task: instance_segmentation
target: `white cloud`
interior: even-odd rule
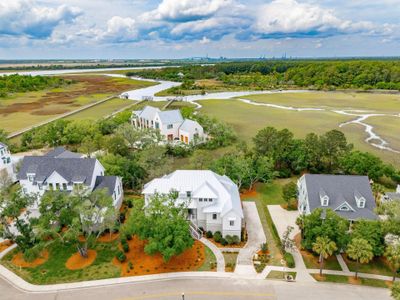
[[[300,3],[295,0],[274,0],[268,4],[264,5],[258,10],[256,22],[254,28],[257,32],[264,35],[279,36],[307,36],[332,35],[340,33],[344,33],[355,32],[368,29],[372,26],[369,22],[362,22],[354,23],[347,20],[343,20],[336,16],[334,10],[321,8],[320,6],[307,3]]]
[[[181,21],[196,20],[204,18],[211,16],[216,13],[222,9],[227,8],[232,6],[233,2],[232,0],[163,0],[155,10],[145,13],[143,16],[144,19],[150,21],[158,20],[173,21]]]
[[[40,5],[35,0],[0,0],[0,35],[17,36],[25,36],[38,39],[47,38],[51,35],[54,29],[60,24],[72,22],[83,13],[79,8],[62,5],[54,8]]]
[[[138,36],[138,31],[136,25],[136,21],[130,17],[124,18],[117,16],[113,16],[107,23],[107,30],[103,37],[105,40],[109,40],[119,42],[127,42],[136,40]]]

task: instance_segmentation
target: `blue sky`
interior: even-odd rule
[[[382,0],[378,1],[362,0],[277,0],[269,1],[253,0],[247,1],[239,0],[81,0],[0,0],[0,59],[93,58],[178,58],[196,56],[259,57],[279,57],[286,53],[289,57],[386,56],[400,55],[400,0]]]

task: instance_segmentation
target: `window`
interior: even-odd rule
[[[63,190],[67,190],[67,185],[68,184],[64,183],[61,185],[63,186]]]
[[[216,220],[217,218],[217,214],[213,214],[212,217],[213,220]]]
[[[203,202],[203,198],[199,198],[199,202]]]
[[[167,127],[167,129],[173,129],[173,124],[168,124]]]
[[[328,206],[328,201],[329,201],[326,197],[325,199],[324,197],[322,206]]]
[[[32,182],[34,181],[34,176],[35,178],[34,174],[31,174],[27,175],[29,181]]]
[[[186,195],[189,199],[191,197],[191,193],[192,192],[188,191],[187,190]]]
[[[58,183],[56,183],[56,190],[60,190],[60,184]]]
[[[231,225],[229,226],[234,226],[235,225],[235,221],[234,220],[230,220],[229,224]]]
[[[349,207],[346,206],[342,206],[340,209],[340,211],[349,211]]]
[[[54,188],[53,183],[49,183],[49,188],[50,190],[54,190]]]
[[[208,201],[211,202],[214,200],[211,198],[209,198]]]

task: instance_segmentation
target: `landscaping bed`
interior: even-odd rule
[[[297,273],[295,272],[287,272],[277,271],[273,270],[268,274],[266,278],[269,279],[276,279],[285,280],[285,275],[291,275],[295,280]]]
[[[195,271],[212,271],[216,270],[216,258],[210,249],[198,241],[196,241],[193,247],[187,250],[182,254],[172,258],[168,263],[164,262],[160,254],[151,256],[144,253],[144,247],[145,243],[134,237],[130,242],[131,253],[127,253],[128,260],[123,263],[119,263],[115,257],[120,251],[121,247],[118,239],[105,242],[97,242],[90,251],[87,259],[82,258],[77,252],[76,245],[70,244],[63,244],[58,241],[51,244],[46,249],[48,253],[46,256],[32,262],[25,262],[30,264],[20,266],[17,262],[22,262],[22,253],[16,262],[15,258],[19,251],[17,248],[5,256],[0,263],[27,281],[34,284],[52,284],[112,278],[116,278],[122,276],[132,276],[170,272]],[[131,269],[129,262],[133,265]]]
[[[367,286],[385,288],[389,288],[393,285],[391,281],[386,281],[377,279],[361,278],[356,279],[356,278],[352,276],[338,275],[334,275],[326,274],[321,276],[318,274],[311,274],[317,281],[324,282],[328,282],[341,283],[359,285],[363,285]]]
[[[236,265],[238,254],[238,252],[222,252],[225,262],[225,271],[228,272],[234,272]]]

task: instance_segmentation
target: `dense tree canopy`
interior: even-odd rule
[[[42,90],[48,88],[53,88],[58,87],[65,84],[69,84],[72,82],[63,79],[59,77],[51,76],[29,76],[13,74],[6,76],[0,76],[0,98],[8,96],[11,93],[24,92]]]

